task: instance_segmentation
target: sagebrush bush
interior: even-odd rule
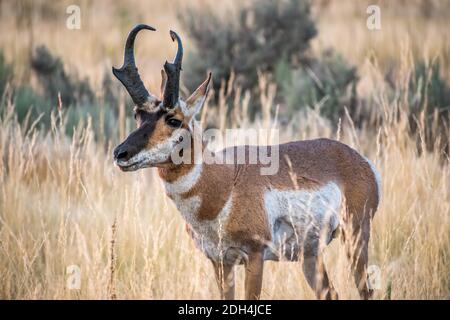
[[[50,129],[52,113],[56,114],[60,105],[65,118],[65,131],[67,135],[71,136],[79,125],[85,126],[90,123],[96,139],[101,140],[106,138],[113,139],[117,138],[118,118],[117,112],[119,100],[117,86],[119,85],[112,82],[109,73],[105,73],[100,96],[96,97],[87,79],[79,80],[77,76],[66,72],[63,61],[59,58],[54,56],[46,47],[41,46],[37,48],[30,60],[30,64],[40,82],[40,88],[35,88],[26,81],[14,81],[13,65],[6,62],[1,51],[0,55],[0,88],[1,98],[8,82],[12,82],[11,94],[0,100],[0,109],[5,111],[9,102],[13,105],[15,114],[20,124],[26,121],[30,125],[38,119],[37,127],[46,131]],[[61,99],[62,105],[59,104],[59,95]],[[0,118],[4,114],[0,112]]]
[[[227,18],[223,18],[206,7],[199,12],[198,8],[189,8],[180,15],[180,19],[195,44],[195,52],[190,51],[185,66],[186,77],[190,80],[186,85],[191,89],[203,79],[208,68],[212,71],[216,80],[215,85],[218,90],[222,79],[229,79],[231,71],[236,74],[236,84],[245,90],[257,88],[258,78],[258,72],[273,72],[278,61],[284,59],[291,65],[299,65],[305,58],[306,51],[309,47],[310,40],[315,37],[317,33],[315,25],[310,16],[310,6],[309,1],[299,0],[274,1],[270,0],[253,0],[246,6],[241,7],[236,15],[228,14]]]
[[[80,80],[73,74],[70,75],[65,71],[63,62],[60,58],[56,57],[44,46],[38,46],[31,57],[31,67],[35,72],[42,86],[43,91],[46,98],[56,104],[58,101],[58,95],[60,95],[63,105],[82,104],[92,103],[95,98],[94,94],[87,79]]]
[[[50,102],[38,94],[28,85],[23,85],[18,87],[15,91],[13,100],[15,111],[17,115],[19,122],[22,123],[28,116],[30,121],[33,122],[39,117],[41,117],[40,126],[49,129],[50,127],[50,117],[52,106]],[[54,109],[56,109],[56,105],[53,105]]]
[[[448,154],[449,150],[448,139],[450,132],[449,126],[450,122],[450,87],[442,76],[442,72],[439,62],[434,62],[428,63],[424,61],[417,62],[412,76],[410,77],[408,94],[407,98],[409,110],[410,127],[413,133],[418,132],[418,121],[422,121],[423,127],[426,129],[422,133],[425,144],[428,149],[439,148]]]
[[[450,107],[450,88],[445,80],[442,76],[439,61],[429,64],[423,61],[419,61],[416,65],[415,69],[414,76],[410,78],[409,87],[410,85],[409,98],[409,104],[411,113],[416,113],[426,107],[428,113],[433,113],[435,108],[440,112],[448,112],[448,108]]]
[[[3,95],[4,91],[6,87],[6,85],[11,78],[12,76],[12,66],[5,61],[4,55],[2,51],[0,51],[0,99]]]
[[[327,50],[321,54],[319,58],[310,60],[306,65],[293,69],[282,61],[277,67],[275,77],[281,88],[281,94],[288,108],[288,112],[292,114],[299,109],[307,107],[319,107],[322,115],[334,121],[343,115],[344,107],[353,110],[356,99],[356,92],[355,87],[358,80],[356,68],[351,66],[338,54],[331,50]]]
[[[322,114],[335,121],[341,115],[345,105],[351,110],[356,100],[355,88],[357,81],[357,70],[348,64],[342,57],[330,50],[323,53],[317,58],[312,57],[308,50],[310,41],[318,34],[315,25],[310,15],[310,2],[302,0],[267,0],[259,1],[255,0],[239,9],[237,14],[221,18],[211,12],[210,8],[203,8],[201,12],[196,9],[188,9],[180,18],[194,42],[196,50],[188,56],[185,71],[190,85],[194,86],[202,81],[208,67],[214,73],[216,90],[228,80],[232,72],[235,76],[233,85],[252,92],[253,98],[250,107],[251,112],[258,109],[258,75],[260,73],[271,75],[279,88],[275,102],[286,105],[287,117],[297,110],[306,107],[314,107],[320,103]]]

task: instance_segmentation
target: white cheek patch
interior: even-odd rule
[[[166,161],[170,155],[170,151],[168,154],[167,150],[170,144],[166,142],[166,143],[156,145],[156,146],[150,149],[141,151],[130,159],[129,161],[130,163],[149,164],[158,163]]]
[[[128,160],[126,164],[129,165],[135,164],[140,168],[155,164],[161,163],[167,161],[170,157],[172,152],[179,141],[180,137],[182,136],[185,129],[178,129],[166,140],[149,149],[146,149],[141,151]]]

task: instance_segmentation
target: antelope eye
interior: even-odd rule
[[[180,127],[182,123],[181,121],[175,118],[170,118],[166,120],[166,123],[170,126],[176,128]]]

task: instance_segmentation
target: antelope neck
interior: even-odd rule
[[[203,165],[200,163],[195,163],[194,159],[195,153],[194,147],[194,143],[192,141],[191,146],[191,159],[190,163],[173,164],[173,163],[169,164],[166,166],[158,168],[158,172],[161,179],[166,183],[173,183],[180,179],[181,179],[197,168],[198,169]],[[206,144],[202,144],[202,152],[204,149]]]

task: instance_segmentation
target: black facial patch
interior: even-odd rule
[[[149,139],[153,133],[155,129],[157,123],[160,118],[164,116],[167,112],[159,108],[156,112],[149,112],[145,110],[139,109],[136,112],[136,118],[138,122],[138,128],[131,133],[129,135],[120,145],[115,148],[114,152],[114,156],[117,157],[117,155],[124,155],[121,160],[127,161],[146,147]]]

